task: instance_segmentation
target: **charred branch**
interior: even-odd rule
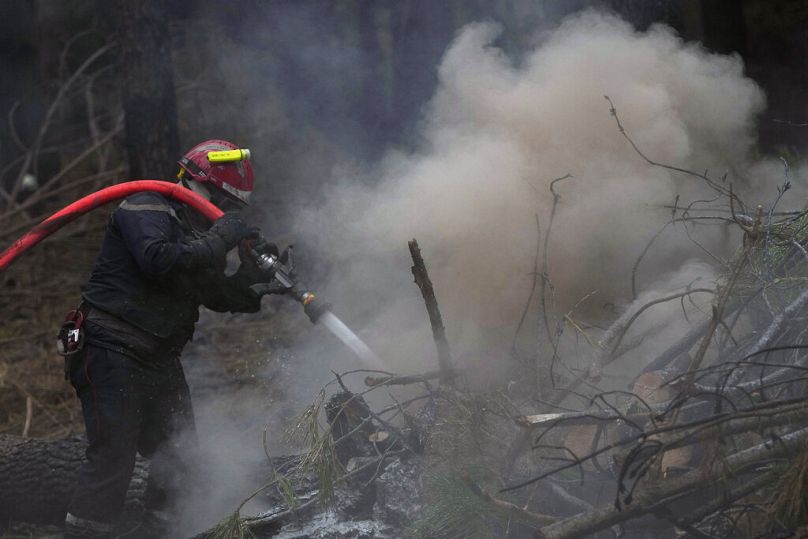
[[[379,377],[367,376],[364,381],[365,385],[369,387],[374,387],[382,385],[388,386],[401,385],[408,385],[427,382],[439,378],[448,376],[450,378],[457,376],[457,372],[453,370],[446,371],[441,370],[437,371],[432,371],[418,375],[395,375]]]
[[[417,241],[413,238],[408,244],[413,263],[411,270],[416,284],[419,288],[422,294],[428,314],[437,350],[440,369],[444,374],[441,381],[451,385],[451,356],[444,326],[432,283],[430,279]]]

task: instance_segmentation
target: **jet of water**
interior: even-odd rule
[[[349,328],[337,317],[332,312],[327,311],[318,318],[318,323],[320,323],[328,329],[356,354],[365,364],[369,369],[385,370],[384,362]]]

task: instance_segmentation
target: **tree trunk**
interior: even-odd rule
[[[168,2],[116,0],[115,7],[119,30],[118,39],[120,46],[126,131],[126,144],[131,176],[139,178],[161,178],[172,172],[180,152],[170,35],[168,25]]]
[[[0,435],[0,522],[16,521],[40,524],[59,524],[63,522],[80,467],[85,461],[84,452],[87,442],[81,436],[55,441],[46,441],[23,438],[11,435]],[[135,512],[141,507],[149,468],[144,460],[138,458],[127,495],[126,511]]]

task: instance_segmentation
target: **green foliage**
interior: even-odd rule
[[[336,456],[333,439],[330,433],[326,432],[317,439],[301,462],[300,467],[305,473],[315,473],[318,479],[319,497],[321,504],[327,507],[333,506],[335,502],[334,490],[337,482],[343,471],[342,467]]]
[[[224,519],[208,532],[206,539],[255,539],[255,535],[251,531],[247,525],[243,522],[238,511],[236,511]]]
[[[508,513],[486,502],[470,490],[466,483],[458,474],[450,472],[433,476],[427,483],[427,489],[430,494],[430,500],[426,505],[421,517],[406,530],[407,535],[414,538],[446,538],[491,539],[501,537],[510,517]],[[475,482],[482,482],[485,474],[479,469],[471,472]]]
[[[295,492],[293,483],[286,477],[276,473],[276,480],[280,491],[288,505],[292,508],[298,507],[300,503]]]
[[[291,429],[287,431],[287,438],[300,442],[309,448],[295,469],[305,475],[314,475],[318,478],[319,494],[320,502],[327,507],[332,507],[335,501],[334,492],[336,484],[343,471],[342,465],[337,458],[333,438],[329,429],[321,426],[319,418],[325,396],[325,392],[321,391],[313,403],[303,411]],[[293,491],[291,484],[286,485]]]

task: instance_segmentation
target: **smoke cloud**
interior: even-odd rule
[[[559,196],[547,258],[557,312],[565,312],[590,293],[576,311],[593,320],[612,320],[615,312],[631,301],[630,278],[633,263],[650,237],[670,218],[670,206],[678,195],[682,204],[715,196],[701,180],[647,164],[619,133],[604,96],[609,94],[627,131],[649,158],[700,172],[709,169],[719,179],[724,170],[747,162],[755,144],[754,123],[764,106],[762,91],[744,75],[740,57],[711,54],[698,45],[686,43],[662,25],[641,33],[613,16],[589,12],[570,18],[542,38],[517,66],[495,44],[499,28],[493,24],[472,24],[460,31],[439,66],[439,87],[422,120],[423,145],[412,153],[392,152],[367,175],[380,178],[374,188],[365,181],[344,180],[329,191],[327,205],[302,216],[299,227],[333,265],[328,294],[353,323],[365,323],[364,335],[399,371],[415,367],[424,356],[433,364],[428,322],[410,274],[406,240],[418,238],[434,283],[452,344],[460,355],[480,355],[483,350],[507,350],[531,286],[539,219],[542,236],[549,226],[553,197],[549,187],[553,179],[572,174],[554,186]],[[665,233],[638,273],[641,292],[668,288],[678,267],[691,276],[692,261],[709,258],[683,234]],[[720,256],[732,251],[725,229],[700,230],[699,241]]]

